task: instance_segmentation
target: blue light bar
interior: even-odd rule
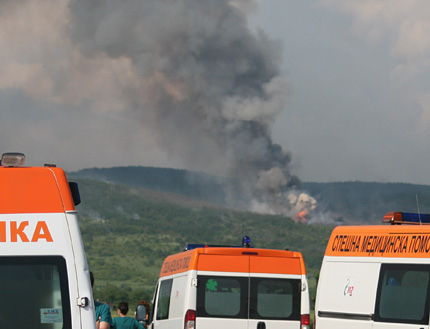
[[[429,224],[430,222],[430,214],[404,213],[406,212],[387,212],[383,219],[384,224],[385,223],[398,224],[406,223],[405,224],[409,223],[414,224]]]
[[[189,244],[189,243],[185,245],[184,250],[184,251],[191,250],[198,248],[203,248],[208,245],[202,244]]]
[[[241,246],[221,245],[198,244],[193,244],[187,243],[184,248],[183,250],[185,251],[192,250],[198,248],[206,248],[210,247],[215,248],[251,248],[250,239],[248,236],[244,236],[242,239],[242,244]]]
[[[402,220],[405,222],[427,223],[430,223],[430,214],[425,214],[407,213],[402,213]]]

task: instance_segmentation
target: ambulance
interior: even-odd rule
[[[231,247],[200,245],[187,245],[183,252],[169,256],[164,260],[154,295],[151,328],[156,329],[298,329],[309,329],[309,313],[310,309],[309,292],[305,266],[301,253],[287,250],[276,250],[251,248],[249,238],[245,236],[241,247]]]
[[[390,212],[384,216],[383,221],[387,225],[363,226],[340,226],[334,229],[329,240],[321,268],[317,291],[315,309],[315,329],[368,329],[429,329],[430,289],[430,216],[410,213]]]
[[[0,328],[63,329],[96,329],[94,306],[87,262],[81,237],[75,205],[79,203],[79,195],[76,183],[68,183],[64,170],[51,165],[45,165],[45,167],[24,167],[25,155],[21,153],[6,153],[2,155],[0,166],[0,274],[1,284],[0,295]]]

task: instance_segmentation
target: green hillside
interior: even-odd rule
[[[135,186],[158,191],[165,191],[189,197],[198,200],[202,200],[217,204],[223,205],[226,203],[223,185],[230,184],[228,180],[215,176],[203,173],[177,169],[134,166],[126,167],[98,168],[84,169],[70,174],[77,177],[122,184],[131,186]]]
[[[303,253],[309,274],[310,285],[315,288],[315,278],[320,266],[323,254],[332,226],[322,225],[310,225],[297,223],[286,217],[235,211],[177,195],[124,185],[85,179],[74,179],[79,185],[82,201],[78,207],[81,229],[90,268],[96,275],[95,297],[111,304],[115,304],[122,300],[128,301],[132,305],[140,299],[151,299],[163,259],[169,254],[181,251],[186,243],[198,243],[240,245],[242,235],[251,236],[252,245],[256,247],[281,249],[288,248]]]
[[[372,183],[356,182],[334,183],[302,183],[303,190],[317,199],[319,206],[316,212],[322,216],[311,224],[295,223],[290,217],[266,215],[234,210],[227,208],[225,186],[230,192],[235,190],[235,182],[209,175],[174,169],[139,167],[98,168],[94,168],[68,174],[69,179],[79,182],[82,201],[78,208],[82,233],[90,267],[96,276],[95,297],[112,305],[124,300],[132,305],[142,298],[150,300],[163,260],[167,255],[181,251],[186,243],[198,243],[240,245],[242,235],[250,236],[254,247],[282,249],[286,248],[302,252],[307,266],[312,296],[315,290],[316,280],[327,241],[335,224],[317,224],[321,222],[329,223],[362,224],[366,223],[379,224],[384,214],[389,211],[415,212],[419,206],[422,213],[430,212],[430,186],[394,183]]]

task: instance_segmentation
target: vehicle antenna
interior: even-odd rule
[[[418,199],[418,195],[416,193],[416,198],[417,208],[418,216],[420,224],[421,226],[422,224],[420,214],[419,203]]]

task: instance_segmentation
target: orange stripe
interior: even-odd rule
[[[325,255],[330,256],[345,256],[368,257],[386,257],[425,258],[430,257],[430,226],[426,225],[388,225],[384,226],[378,226],[338,227],[334,229],[328,243]]]
[[[267,257],[254,257],[250,256],[250,273],[259,273],[294,274],[306,274],[301,272],[301,266],[299,258],[289,258]]]
[[[184,272],[190,270],[209,271],[230,272],[247,273],[251,271],[252,273],[297,274],[306,274],[303,259],[301,253],[281,250],[232,248],[199,248],[169,256],[165,259],[160,273],[160,277]]]
[[[36,167],[10,168],[0,167],[0,213],[54,213],[58,212],[71,211],[75,209],[66,177],[64,171],[60,168]]]
[[[296,257],[300,259],[301,274],[305,275],[306,273],[305,263],[302,255],[300,252],[294,252],[294,257]]]
[[[233,272],[240,272],[245,273],[249,272],[249,264],[248,257],[239,256],[217,255],[208,255],[202,254],[199,258],[197,270],[202,271],[210,271]]]
[[[160,273],[160,277],[171,275],[184,272],[196,268],[196,264],[198,256],[197,249],[180,253],[169,256],[164,260],[162,268]]]

